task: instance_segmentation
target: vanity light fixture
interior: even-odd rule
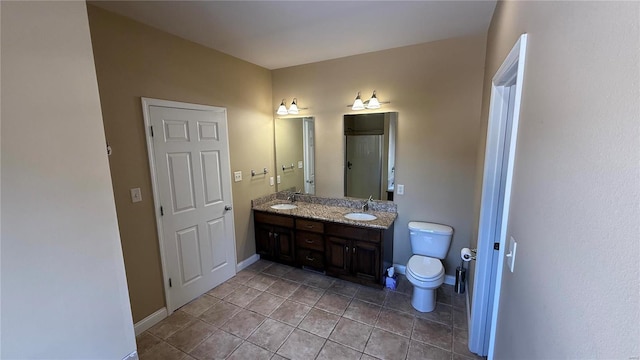
[[[295,115],[299,114],[299,110],[305,110],[308,108],[299,108],[297,104],[297,98],[294,98],[288,110],[287,111],[285,100],[284,98],[276,112],[279,115]]]
[[[359,93],[358,91],[357,96],[352,106],[352,110],[363,110],[365,107],[363,102],[360,96],[360,91]]]
[[[369,100],[365,107],[368,109],[376,109],[380,108],[380,103],[377,98],[376,95],[376,90],[374,90],[372,96]]]
[[[352,108],[351,109],[355,111],[367,109],[379,109],[381,104],[387,104],[391,102],[381,102],[377,99],[376,90],[374,90],[372,95],[370,99],[363,102],[360,96],[360,92],[357,93],[357,96],[353,104],[347,106]]]
[[[288,113],[285,103],[285,99],[282,99],[282,101],[276,113],[279,115],[287,115]]]
[[[294,98],[291,105],[288,110],[288,114],[296,115],[300,112],[299,111],[297,104],[297,98]]]

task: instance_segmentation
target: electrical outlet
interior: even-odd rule
[[[234,181],[237,182],[242,181],[242,171],[238,171],[234,172]]]
[[[298,161],[298,168],[301,169],[303,168],[303,161]]]
[[[140,188],[131,188],[130,191],[131,201],[134,203],[142,201],[141,192]]]
[[[277,183],[280,184],[281,183],[281,179],[280,175],[277,175]]]
[[[397,195],[403,195],[404,193],[404,185],[398,184],[397,187],[397,192],[396,190]]]
[[[274,186],[274,177],[270,177],[269,180],[270,186]]]

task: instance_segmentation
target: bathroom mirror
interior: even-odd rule
[[[352,114],[344,115],[345,154],[344,161],[344,195],[348,197],[365,198],[371,196],[377,200],[392,200],[395,186],[395,159],[396,139],[397,117],[398,113],[394,112],[382,113]]]
[[[315,147],[314,128],[314,118],[310,117],[290,118],[275,118],[275,147],[276,169],[276,191],[298,191],[307,194],[315,194],[315,180],[314,151]]]

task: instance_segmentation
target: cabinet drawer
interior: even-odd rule
[[[297,253],[298,263],[304,266],[309,266],[318,269],[324,269],[324,254],[321,252],[305,249],[299,249]]]
[[[298,247],[312,250],[316,250],[322,252],[324,251],[324,240],[322,235],[320,234],[301,231],[296,231],[296,243]]]
[[[276,215],[260,212],[254,212],[254,218],[255,222],[258,222],[268,224],[281,226],[291,228],[293,228],[294,224],[294,219],[291,217]]]
[[[339,236],[345,238],[361,240],[373,242],[380,242],[381,236],[381,231],[377,229],[373,229],[361,227],[356,227],[352,226],[328,223],[325,228],[325,233],[329,235]]]
[[[296,222],[296,229],[301,230],[315,232],[319,233],[323,233],[324,229],[324,225],[322,222],[314,221],[303,219],[297,219]]]

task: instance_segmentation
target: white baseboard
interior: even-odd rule
[[[238,272],[244,269],[254,263],[260,259],[260,257],[258,254],[254,254],[248,258],[236,264],[236,271]]]
[[[450,285],[454,286],[455,284],[455,276],[451,275],[445,275],[444,283]]]
[[[134,325],[134,329],[136,337],[143,332],[150,328],[168,316],[166,306],[157,311],[135,324]]]
[[[394,268],[396,272],[404,275],[406,272],[406,265],[394,264]],[[444,282],[446,284],[451,285],[455,285],[455,276],[451,275],[445,275]]]
[[[137,351],[134,351],[128,355],[124,358],[121,360],[139,360],[138,354]]]

